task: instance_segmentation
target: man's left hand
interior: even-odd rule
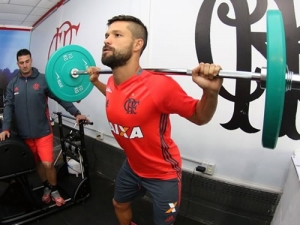
[[[222,85],[223,79],[219,77],[218,78],[216,77],[221,69],[222,68],[218,65],[205,63],[200,63],[198,67],[195,68],[192,72],[192,78],[195,83],[204,90],[208,90],[216,92],[220,92],[219,91]]]

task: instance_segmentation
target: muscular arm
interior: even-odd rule
[[[95,87],[105,96],[106,96],[106,85],[100,81],[99,80],[95,80],[97,81],[92,82]]]
[[[188,118],[190,121],[198,125],[202,125],[208,123],[212,118],[216,110],[218,101],[218,94],[222,85],[223,79],[219,78],[215,78],[218,74],[221,69],[221,67],[217,65],[213,64],[204,63],[200,63],[192,72],[192,78],[195,83],[203,90],[203,95],[200,101],[197,103],[195,111],[192,117]]]
[[[215,112],[217,107],[218,97],[218,92],[210,91],[204,91],[202,98],[198,102],[194,113],[188,120],[198,125],[203,125],[209,122],[212,118]]]

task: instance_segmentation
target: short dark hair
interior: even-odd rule
[[[142,54],[147,45],[148,35],[147,27],[145,26],[141,20],[133,16],[127,15],[117,15],[119,16],[115,16],[110,19],[109,19],[107,24],[108,26],[115,22],[120,21],[130,22],[133,25],[128,27],[128,28],[131,32],[134,38],[139,38],[143,39],[144,43],[143,48],[142,46],[141,54]]]
[[[17,52],[16,57],[18,62],[18,57],[26,55],[30,55],[30,59],[31,57],[31,52],[27,49],[21,49]]]

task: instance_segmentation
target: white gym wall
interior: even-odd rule
[[[107,27],[106,24],[108,19],[118,14],[129,14],[140,18],[149,29],[149,38],[148,45],[141,59],[141,67],[172,68],[184,68],[191,69],[197,66],[198,62],[195,46],[195,26],[198,14],[203,1],[199,0],[103,0],[70,0],[51,15],[33,30],[30,47],[33,57],[33,65],[44,73],[49,51],[53,53],[55,49],[51,43],[57,31],[62,34],[61,39],[55,39],[59,47],[63,45],[63,34],[67,31],[67,40],[74,44],[82,46],[92,54],[98,67],[105,68],[101,63],[101,52]],[[299,149],[299,141],[290,139],[286,136],[280,137],[275,150],[263,148],[261,143],[265,95],[264,94],[256,100],[252,101],[249,107],[249,120],[252,126],[260,130],[259,132],[250,134],[239,129],[233,130],[227,130],[220,125],[229,122],[233,113],[234,103],[227,100],[220,96],[217,111],[211,122],[203,126],[197,126],[176,115],[171,116],[173,130],[172,134],[173,138],[180,148],[183,159],[183,169],[193,171],[200,161],[208,161],[216,164],[214,178],[276,191],[281,191],[284,185],[292,154],[295,149]],[[214,10],[212,17],[211,34],[212,53],[215,63],[220,64],[224,70],[236,70],[236,50],[235,29],[227,26],[220,22]],[[110,132],[110,128],[107,122],[105,110],[105,97],[94,88],[90,95],[75,105],[84,113],[89,116],[94,125],[87,127],[86,134],[94,138],[96,130],[104,132],[104,142],[118,146]],[[188,76],[176,76],[175,78],[188,94],[196,98],[200,98],[202,92]],[[266,59],[252,47],[252,65],[259,66],[266,66]],[[264,32],[266,28],[265,15],[261,20],[252,25],[251,31]],[[225,79],[223,84],[227,91],[234,95],[236,81]],[[50,100],[50,111],[65,111],[54,102]],[[250,13],[256,6],[256,1],[248,0]],[[273,0],[268,3],[268,9],[279,9]],[[67,21],[74,26],[79,26],[78,30],[74,29],[70,31],[69,25],[60,26]],[[223,2],[231,6],[231,2],[216,0],[215,9]],[[300,10],[300,0],[295,0],[295,9]],[[106,82],[108,75],[100,75],[101,81]],[[228,16],[234,18],[234,10],[230,8]],[[300,19],[299,10],[296,14],[299,27]],[[299,127],[298,119],[295,126]],[[256,84],[252,82],[253,90]]]

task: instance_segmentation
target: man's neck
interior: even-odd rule
[[[32,74],[33,73],[23,74],[21,72],[21,76],[24,77],[30,77]]]
[[[20,72],[22,77],[27,77],[31,76],[33,72],[32,73],[32,69],[31,72],[30,72],[26,74],[22,74],[24,73]]]
[[[125,65],[124,66],[113,69],[113,75],[114,81],[116,85],[119,85],[129,79],[133,76],[137,74],[140,70],[141,68],[139,64],[140,63],[132,64],[134,63],[129,63]]]

